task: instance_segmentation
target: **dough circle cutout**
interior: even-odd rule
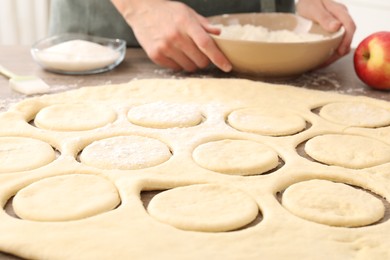
[[[109,170],[113,169],[128,170],[140,169],[158,165],[170,159],[171,155],[172,155],[167,145],[158,140],[146,137],[138,136],[119,136],[96,141],[84,148],[79,157],[81,162],[90,166]]]
[[[246,140],[236,140],[226,139],[224,140],[214,141],[200,145],[194,150],[193,155],[194,161],[204,168],[217,172],[235,175],[252,175],[264,173],[277,167],[279,163],[279,158],[277,153],[269,147],[257,142]]]
[[[150,202],[147,209],[150,215],[159,221],[173,226],[180,229],[186,230],[210,232],[218,232],[229,231],[241,228],[253,221],[259,213],[259,209],[255,201],[248,195],[242,191],[231,187],[213,184],[200,184],[176,188],[157,194]]]
[[[264,109],[258,108],[247,108],[234,111],[228,116],[228,123],[234,128],[240,131],[272,136],[279,136],[290,135],[295,134],[305,129],[306,125],[306,121],[300,116],[289,113],[284,113],[272,111],[264,111]]]
[[[361,127],[381,127],[385,126],[390,125],[390,111],[383,108],[366,103],[348,102],[340,102],[336,103],[331,103],[326,105],[321,108],[320,112],[320,116],[334,123],[350,126]]]
[[[327,134],[325,135],[317,136],[307,141],[305,145],[305,151],[309,156],[317,161],[328,165],[332,165],[355,169],[359,169],[371,167],[390,162],[390,146],[382,142],[366,137],[353,135],[333,134]]]
[[[65,175],[47,178],[33,183],[17,192],[13,200],[13,208],[18,217],[26,220],[41,221],[65,221],[82,219],[96,215],[113,209],[120,204],[120,198],[116,187],[109,181],[100,176],[81,174],[74,174],[70,175]]]
[[[358,227],[372,224],[383,218],[385,213],[385,208],[381,200],[363,190],[357,189],[345,184],[332,182],[325,180],[311,180],[294,184],[286,189],[282,198],[282,205],[293,214],[307,220],[331,226],[350,227]]]
[[[59,131],[81,131],[95,129],[106,125],[115,121],[117,116],[114,110],[108,107],[102,105],[84,104],[56,104],[44,108],[38,112],[34,120],[34,124],[38,127],[43,129]]]
[[[190,127],[200,124],[202,120],[202,115],[200,111],[194,105],[186,104],[171,103],[159,102],[152,103],[138,106],[130,109],[127,116],[129,121],[134,124],[145,127],[156,128]]]
[[[45,165],[53,161],[56,157],[55,152],[49,144],[42,141],[30,138],[22,137],[0,137],[0,173],[15,172],[35,169]]]

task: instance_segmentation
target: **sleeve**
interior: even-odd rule
[[[293,0],[260,0],[261,12],[295,12],[295,1]]]
[[[120,38],[126,40],[128,46],[139,46],[139,45],[130,27],[109,0],[51,0],[51,8],[49,24],[49,35],[56,35],[66,33],[80,33],[97,36],[112,38]]]
[[[131,28],[109,0],[51,0],[51,12],[49,24],[49,35],[55,35],[65,33],[80,33],[111,38],[120,38],[126,40],[128,47],[140,47]],[[180,0],[204,16],[209,16],[230,13],[267,12],[294,12],[294,8],[295,4],[294,0],[228,0],[210,0],[206,1],[196,0]]]

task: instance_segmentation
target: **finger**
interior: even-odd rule
[[[188,72],[192,72],[196,71],[197,67],[195,63],[190,59],[187,57],[185,53],[178,49],[177,51],[166,55],[169,58],[178,64],[181,68],[182,69]]]
[[[202,68],[206,67],[209,63],[209,59],[203,54],[188,35],[183,34],[179,31],[174,31],[168,38],[168,42],[172,43],[171,49],[165,54],[176,62],[185,70],[191,72],[195,71],[198,68]]]
[[[319,68],[323,68],[328,66],[329,65],[333,63],[342,57],[342,55],[341,55],[336,52],[337,53],[335,53],[326,61],[321,65],[320,66]]]
[[[334,2],[327,1],[323,3],[325,4],[325,6],[342,24],[345,29],[345,34],[343,39],[338,49],[338,53],[341,55],[345,55],[346,54],[350,51],[350,47],[353,37],[354,34],[356,30],[356,26],[346,7],[344,5]]]
[[[182,69],[188,71],[195,71],[197,67],[194,62],[193,62],[184,54],[182,50],[177,48],[173,43],[176,42],[172,38],[168,38],[144,47],[145,48],[150,59],[154,61],[156,64],[175,69]]]
[[[205,31],[208,33],[216,35],[220,35],[221,33],[221,29],[217,27],[210,24],[205,26],[204,27]]]
[[[211,61],[214,64],[223,71],[227,72],[231,71],[232,67],[231,63],[229,61],[216,45],[214,41],[206,31],[204,26],[204,22],[202,19],[200,20],[202,27],[198,26],[192,27],[189,31],[189,35],[194,41],[196,45]]]
[[[307,1],[300,0],[298,3],[297,8],[298,14],[304,17],[314,21],[320,24],[325,30],[333,32],[334,31],[338,30],[341,25],[341,24],[334,16],[330,14],[326,8],[323,3],[323,1],[317,0],[319,1],[315,1],[311,0]]]
[[[165,56],[163,56],[153,59],[152,58],[150,59],[154,61],[153,62],[162,67],[169,68],[176,71],[182,70],[182,67],[174,61],[171,59]]]
[[[179,64],[167,56],[166,53],[171,52],[169,51],[168,50],[168,45],[159,43],[161,44],[151,45],[147,45],[143,46],[144,49],[150,59],[155,63],[160,66],[169,68],[175,70],[181,70],[182,68]]]
[[[198,14],[197,13],[197,18],[199,22],[200,22],[202,26],[205,30],[207,32],[212,34],[219,35],[221,33],[221,29],[212,24],[208,19]]]
[[[198,48],[192,39],[187,36],[182,36],[183,40],[177,41],[177,45],[175,47],[186,55],[191,61],[195,63],[195,65],[199,68],[204,68],[208,66],[210,62],[209,58]]]

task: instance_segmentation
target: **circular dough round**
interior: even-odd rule
[[[202,119],[202,115],[200,111],[194,105],[186,104],[171,103],[159,102],[136,106],[128,111],[128,120],[134,124],[146,127],[155,128],[162,128],[185,127],[189,127],[197,125],[201,123]]]
[[[0,173],[14,172],[18,171],[31,170],[45,165],[53,161],[56,157],[55,152],[49,144],[42,141],[30,138],[20,137],[0,137]]]
[[[146,137],[138,136],[120,136],[116,137],[113,137],[96,141],[87,146],[80,154],[80,161],[85,164],[91,166],[103,169],[112,169],[129,170],[145,168],[155,166],[169,160],[171,156],[170,150],[167,145],[158,140]]]
[[[340,102],[328,104],[322,107],[319,114],[324,118],[332,122],[339,124],[358,127],[380,127],[390,125],[390,111],[377,106],[365,103],[349,102]]]
[[[237,189],[225,186],[210,184],[200,184],[176,188],[157,194],[150,202],[147,209],[151,216],[160,221],[180,229],[197,231],[216,232],[234,230],[242,227],[253,221],[259,213],[259,209],[255,201],[247,194]]]
[[[355,227],[369,225],[378,221],[384,217],[385,212],[385,208],[381,200],[366,192],[342,183],[336,183],[325,180],[311,180],[294,184],[286,189],[282,198],[282,205],[293,214],[304,219],[315,222],[332,226]]]
[[[254,133],[263,135],[276,136],[291,135],[299,132],[306,128],[306,121],[300,116],[289,113],[285,113],[268,111],[264,111],[264,109],[258,108],[247,108],[234,111],[228,116],[228,123],[234,128],[241,131]]]
[[[120,204],[120,199],[116,187],[109,181],[99,176],[82,174],[67,175],[52,177],[38,181],[20,190],[15,196],[13,200],[13,207],[16,214],[23,219],[37,221],[65,221],[82,219],[96,215],[113,209]]]
[[[390,162],[390,146],[377,140],[366,137],[353,135],[331,134],[317,136],[307,141],[305,145],[305,151],[309,156],[317,161],[324,163],[328,165],[333,165],[355,169],[360,169],[374,166]]]
[[[82,104],[56,104],[44,108],[38,112],[34,120],[34,124],[38,127],[43,129],[59,131],[79,131],[95,129],[111,123],[116,120],[116,113],[110,108],[102,105]]]
[[[225,140],[215,141],[203,144],[196,148],[193,153],[193,157],[196,163],[205,168],[214,171],[227,174],[240,175],[250,175],[261,174],[273,169],[278,166],[279,162],[278,154],[273,150],[267,146],[253,141],[245,140],[233,140],[227,139]]]

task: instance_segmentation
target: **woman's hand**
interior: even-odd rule
[[[180,2],[163,0],[111,0],[133,30],[138,41],[152,61],[159,65],[176,70],[183,70],[191,72],[206,67],[212,62],[223,71],[227,72],[231,70],[231,64],[219,49],[209,34],[220,34],[219,29],[213,28],[209,23],[206,18],[196,13],[193,9]]]
[[[345,6],[332,0],[299,0],[296,7],[298,14],[306,18],[314,21],[319,23],[322,27],[328,31],[333,32],[338,31],[342,25],[345,30],[345,35],[335,54],[330,59],[327,63],[328,64],[349,53],[350,51],[350,47],[354,33],[355,33],[356,27],[354,22]]]

